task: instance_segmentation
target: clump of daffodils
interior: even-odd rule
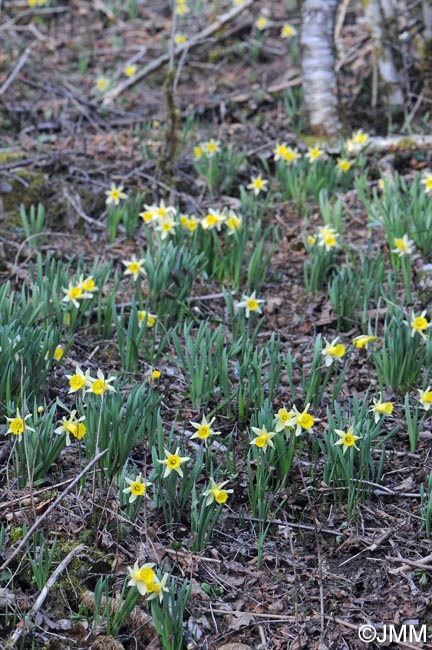
[[[286,432],[290,432],[290,430],[295,428],[295,435],[298,436],[305,430],[312,433],[312,429],[315,423],[315,419],[313,415],[309,413],[310,404],[308,403],[302,411],[299,411],[295,405],[291,410],[288,410],[284,407],[278,411],[274,418],[276,422],[275,427],[276,432],[282,431]]]
[[[166,205],[162,199],[158,204],[144,205],[144,210],[139,215],[145,224],[152,224],[156,232],[160,233],[160,239],[163,241],[176,232],[176,228],[179,224],[176,220],[177,211],[175,207]]]
[[[291,147],[284,143],[281,143],[276,145],[273,151],[274,160],[275,162],[282,161],[288,164],[288,165],[292,165],[298,161],[301,157],[301,154],[295,149]]]
[[[156,564],[152,563],[147,563],[140,566],[139,565],[138,561],[136,561],[132,568],[128,567],[129,578],[128,586],[135,587],[142,596],[146,597],[147,600],[151,600],[157,597],[161,603],[162,602],[164,592],[168,592],[166,585],[169,576],[166,572],[161,579],[158,578],[153,568]]]
[[[92,276],[85,278],[81,275],[77,282],[71,281],[70,280],[68,288],[63,288],[62,290],[65,295],[62,300],[64,302],[69,302],[77,309],[80,307],[79,300],[90,299],[93,297],[93,293],[98,290],[95,284]]]

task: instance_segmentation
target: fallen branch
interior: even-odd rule
[[[60,503],[63,499],[84,476],[107,452],[109,450],[105,449],[97,454],[86,466],[74,480],[65,489],[41,516],[33,524],[16,548],[0,567],[0,571],[1,571],[8,567],[14,558],[18,555],[32,535],[42,522]]]
[[[49,578],[27,616],[24,619],[23,624],[19,623],[20,627],[16,627],[15,631],[8,641],[8,647],[14,647],[19,640],[24,630],[28,628],[32,623],[32,621],[42,606],[48,595],[50,589],[52,588],[59,577],[67,567],[75,555],[76,555],[86,548],[84,545],[80,545],[72,550],[61,562]]]
[[[366,155],[370,153],[396,152],[401,151],[414,151],[424,149],[432,149],[432,135],[419,135],[393,135],[384,137],[374,136],[369,137],[367,146],[363,151]],[[328,148],[328,153],[335,154],[340,153],[341,147],[339,144]]]
[[[220,30],[222,26],[234,19],[238,15],[253,4],[255,0],[245,0],[242,4],[219,16],[213,23],[202,30],[194,37],[184,43],[177,45],[174,50],[174,55],[177,55],[188,49],[195,47],[202,41]],[[104,106],[108,105],[123,92],[136,84],[149,74],[168,62],[170,58],[169,52],[162,55],[150,62],[140,70],[131,78],[124,81],[115,86],[105,94],[103,101]]]

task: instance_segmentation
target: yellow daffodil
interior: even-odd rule
[[[146,275],[144,268],[142,267],[145,261],[144,259],[137,259],[136,255],[132,255],[131,260],[122,260],[122,264],[127,268],[124,272],[124,275],[132,275],[134,282],[138,279],[140,275]]]
[[[66,433],[66,447],[71,445],[70,433],[77,439],[80,440],[85,436],[87,431],[86,426],[83,422],[85,420],[85,416],[83,416],[78,419],[76,417],[76,410],[72,410],[68,419],[64,418],[62,420],[60,426],[55,429],[55,433],[58,434]]]
[[[261,31],[265,30],[269,25],[269,21],[265,16],[261,16],[256,20],[255,24],[256,28]]]
[[[124,73],[127,77],[131,78],[132,77],[136,74],[137,70],[137,66],[134,64],[130,64],[124,68]]]
[[[60,361],[62,358],[64,354],[64,350],[62,346],[57,346],[54,352],[53,356],[56,361]]]
[[[203,492],[203,496],[207,497],[205,505],[207,506],[211,504],[215,501],[217,504],[222,505],[226,503],[229,494],[233,493],[233,489],[223,489],[228,482],[229,481],[225,481],[219,484],[215,483],[212,477],[210,480],[210,488],[209,488]]]
[[[138,497],[146,495],[146,491],[148,487],[153,484],[150,482],[144,482],[142,478],[142,474],[140,472],[134,480],[130,479],[126,477],[124,479],[128,486],[121,491],[125,494],[130,494],[129,503],[133,503]]]
[[[374,413],[374,417],[375,423],[378,423],[382,415],[392,415],[394,406],[392,402],[382,402],[382,397],[380,393],[378,400],[374,399],[373,402],[373,406],[370,407],[370,411]]]
[[[207,142],[202,144],[202,148],[209,157],[213,157],[216,153],[220,152],[220,142],[216,140],[212,139],[211,139]]]
[[[284,431],[286,432],[291,430],[294,426],[295,415],[296,415],[294,411],[289,411],[284,407],[278,410],[278,412],[275,417],[276,420],[275,429],[276,432]]]
[[[309,161],[311,163],[313,163],[320,159],[324,154],[324,150],[320,149],[320,148],[316,146],[314,147],[309,147],[307,152],[305,156]]]
[[[89,377],[90,386],[86,392],[95,394],[100,396],[104,395],[106,391],[116,392],[115,387],[111,386],[111,382],[115,381],[115,377],[112,377],[105,379],[103,372],[98,368],[97,375],[97,379]]]
[[[138,322],[140,327],[145,321],[146,323],[146,327],[149,328],[153,328],[156,323],[157,319],[157,315],[153,314],[150,313],[145,310],[141,310],[139,311],[138,312]]]
[[[400,257],[411,255],[415,251],[415,246],[413,241],[409,239],[407,234],[404,234],[402,238],[395,238],[394,243],[395,248],[390,251],[396,254]]]
[[[311,433],[313,426],[315,422],[314,417],[308,412],[310,404],[308,403],[302,412],[299,412],[295,405],[293,408],[294,415],[293,416],[292,421],[287,424],[291,427],[291,423],[296,426],[295,436],[299,436],[301,434],[303,429]]]
[[[238,308],[245,308],[245,315],[248,319],[251,312],[255,312],[260,314],[262,313],[261,306],[265,301],[256,297],[256,292],[254,291],[249,297],[245,294],[242,295],[242,300],[237,304]]]
[[[90,382],[89,374],[89,370],[86,370],[85,375],[82,371],[78,365],[75,369],[75,374],[71,375],[65,375],[69,380],[70,390],[69,388],[68,394],[76,392],[89,386]]]
[[[410,323],[406,321],[403,322],[411,327],[411,337],[415,336],[416,333],[420,335],[422,339],[427,340],[427,334],[426,330],[431,326],[431,323],[427,320],[426,315],[426,309],[419,316],[415,316],[412,312]]]
[[[361,436],[354,435],[353,430],[353,426],[350,426],[346,432],[341,430],[335,429],[335,433],[341,438],[335,442],[335,445],[343,445],[343,455],[350,447],[354,447],[357,451],[359,449],[355,444],[357,440],[361,439]]]
[[[247,185],[247,189],[248,189],[252,190],[256,197],[262,191],[267,191],[267,187],[268,181],[264,179],[260,176],[256,176],[251,178],[251,182]]]
[[[101,76],[96,79],[96,87],[98,91],[103,92],[108,88],[109,84],[109,80],[105,76]]]
[[[175,234],[175,229],[178,224],[174,220],[174,219],[170,217],[165,218],[160,220],[158,224],[155,229],[157,231],[161,233],[161,240],[165,240],[169,235]]]
[[[432,193],[432,173],[428,172],[428,174],[427,172],[421,181],[421,182],[425,187],[425,193],[427,194]]]
[[[180,449],[178,446],[176,450],[173,454],[164,448],[164,451],[166,458],[162,460],[158,460],[159,463],[166,465],[165,471],[163,477],[164,478],[168,477],[172,471],[174,471],[179,474],[180,477],[183,477],[183,473],[181,465],[191,459],[188,457],[183,457],[179,456]]]
[[[284,24],[281,30],[281,37],[284,38],[289,39],[296,35],[297,31],[295,27],[289,24]]]
[[[25,423],[27,419],[31,418],[31,415],[21,416],[19,409],[17,408],[15,417],[12,418],[6,417],[6,419],[9,423],[9,427],[5,433],[11,433],[16,436],[17,435],[19,442],[23,433],[27,430],[34,432],[36,431]]]
[[[220,435],[220,432],[215,431],[211,428],[214,421],[215,421],[215,416],[208,422],[204,415],[200,423],[195,422],[191,422],[192,426],[197,430],[190,438],[197,438],[201,440],[207,440],[211,436],[215,436]]]
[[[261,428],[255,427],[251,427],[256,436],[249,444],[254,445],[265,452],[268,447],[274,447],[272,439],[276,434],[275,432],[268,432],[265,426]]]
[[[156,575],[153,569],[155,565],[154,563],[149,563],[139,566],[138,561],[137,560],[132,568],[128,567],[130,578],[127,586],[135,586],[141,595],[145,596],[149,590],[149,586],[155,581]]]
[[[326,345],[322,352],[325,360],[325,364],[328,368],[335,360],[341,361],[342,363],[342,358],[345,354],[345,346],[338,342],[340,338],[339,336],[329,343],[324,339]]]
[[[233,235],[241,229],[242,223],[242,217],[234,212],[235,211],[230,210],[227,214],[225,224],[228,230],[228,236]]]
[[[375,341],[379,337],[367,335],[360,335],[351,340],[353,344],[354,344],[357,349],[368,348],[368,344]]]
[[[340,158],[338,158],[337,163],[338,170],[343,173],[344,173],[348,172],[351,168],[352,166],[352,162],[348,160]]]
[[[205,230],[211,230],[215,228],[219,231],[222,225],[226,219],[225,215],[221,212],[210,208],[208,212],[204,218],[200,221],[201,227]]]
[[[118,206],[121,200],[127,199],[127,194],[123,192],[123,186],[116,186],[113,182],[109,191],[108,189],[105,193],[107,197],[106,202],[107,206],[112,204]]]
[[[430,386],[428,385],[425,391],[418,389],[419,395],[419,400],[423,408],[427,411],[429,411],[432,405],[432,391]]]
[[[169,592],[169,590],[166,586],[167,581],[169,577],[169,573],[165,573],[160,581],[156,576],[154,579],[148,586],[147,597],[146,595],[146,600],[149,601],[158,597],[160,604],[163,600],[163,595],[165,592]]]

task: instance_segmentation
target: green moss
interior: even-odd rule
[[[22,539],[24,535],[23,532],[23,528],[20,526],[14,526],[16,527],[12,527],[9,534],[10,542],[11,545],[15,544],[18,541]]]
[[[404,149],[416,149],[417,147],[416,143],[410,138],[409,137],[406,137],[399,139],[397,144],[397,148]]]

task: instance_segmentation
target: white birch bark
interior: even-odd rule
[[[343,127],[340,120],[335,67],[334,44],[334,31],[336,11],[338,0],[303,0],[302,7],[302,23],[300,40],[302,52],[301,59],[304,101],[309,123],[310,131],[317,136],[329,137],[338,135]]]
[[[381,85],[385,102],[388,106],[401,106],[405,103],[399,77],[394,61],[392,50],[386,40],[385,27],[380,0],[368,0],[363,2],[366,24],[370,33],[377,63]],[[386,11],[389,11],[389,4],[386,2]]]

